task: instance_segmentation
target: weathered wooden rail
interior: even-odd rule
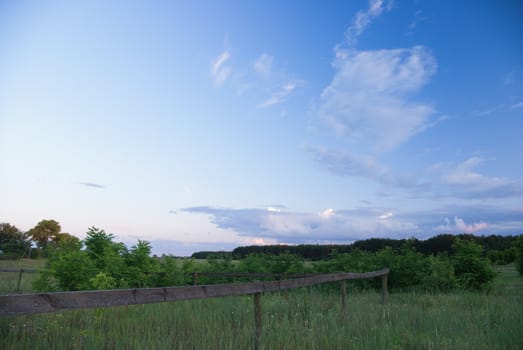
[[[257,278],[266,278],[275,277],[281,279],[287,279],[291,278],[293,279],[297,278],[310,277],[321,275],[320,273],[299,274],[279,273],[263,273],[241,272],[204,272],[198,271],[189,273],[192,278],[193,285],[197,285],[199,281],[199,277],[227,278],[248,278],[252,279]]]
[[[6,272],[25,273],[37,273],[41,270],[36,269],[24,268],[0,268],[0,272]]]
[[[255,349],[259,349],[262,331],[261,294],[267,292],[271,292],[304,287],[331,282],[341,282],[342,311],[346,309],[346,280],[367,279],[381,277],[382,283],[382,302],[385,303],[387,298],[387,281],[389,268],[377,271],[361,273],[339,273],[325,274],[302,278],[259,282],[233,283],[209,285],[199,285],[176,287],[127,289],[85,291],[0,295],[0,316],[6,316],[41,313],[69,310],[121,306],[167,302],[218,297],[246,295],[254,295],[255,323],[255,334],[254,341]]]

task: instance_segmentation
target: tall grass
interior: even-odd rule
[[[523,326],[523,279],[516,274],[513,265],[499,270],[500,276],[494,290],[491,294],[463,292],[436,294],[416,292],[391,294],[386,305],[380,304],[380,294],[370,291],[349,293],[346,313],[342,313],[339,293],[327,293],[315,287],[282,293],[265,294],[262,298],[263,324],[262,346],[267,349],[523,349]],[[147,305],[0,318],[0,349],[248,349],[253,347],[254,325],[253,297],[243,296]]]

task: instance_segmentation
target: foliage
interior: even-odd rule
[[[26,235],[22,232],[15,226],[8,223],[0,223],[0,259],[15,259],[23,257],[29,250],[31,245]]]
[[[286,253],[278,256],[263,254],[252,254],[241,260],[238,265],[238,271],[242,272],[271,273],[301,273],[305,272],[304,264],[303,260],[292,254]]]
[[[507,249],[501,250],[494,250],[488,251],[487,256],[488,259],[494,264],[500,265],[504,265],[509,264],[515,261],[517,256],[517,249],[515,245]]]
[[[458,282],[455,275],[454,267],[450,259],[444,255],[440,255],[438,256],[430,256],[427,258],[428,270],[421,278],[420,282],[425,290],[435,292],[448,292],[458,287]]]
[[[150,242],[139,240],[137,244],[133,246],[129,252],[124,255],[125,263],[127,270],[127,282],[130,287],[135,287],[139,288],[142,287],[153,286],[154,277],[151,273],[156,272],[156,261],[150,256],[151,250]]]
[[[455,274],[459,284],[463,288],[469,290],[479,290],[490,289],[492,283],[495,276],[495,274],[488,259],[482,257],[483,249],[481,246],[471,241],[457,239],[454,244],[453,247],[455,254],[452,258]]]
[[[33,286],[38,290],[69,290],[141,287],[149,287],[156,286],[161,282],[168,282],[157,277],[158,267],[158,262],[150,256],[151,250],[150,242],[140,241],[128,250],[123,243],[112,242],[115,236],[95,227],[90,227],[86,238],[83,242],[76,240],[70,235],[62,234],[58,235],[54,242],[48,245],[47,249],[49,256],[48,266],[49,272],[41,274]]]
[[[523,275],[523,235],[520,235],[515,245],[516,249],[516,268],[520,274],[521,275]]]
[[[88,281],[95,276],[97,271],[96,270],[95,264],[84,251],[68,251],[58,255],[51,265],[54,277],[57,279],[59,288],[65,290],[77,290],[90,289],[93,287]]]
[[[155,285],[160,286],[169,286],[180,285],[184,284],[184,277],[181,270],[178,266],[176,258],[168,256],[164,256],[158,263],[158,269],[159,271],[156,278]]]
[[[89,280],[90,284],[94,289],[98,290],[109,289],[113,289],[117,287],[117,285],[116,280],[112,277],[103,272],[99,272],[97,275]]]
[[[114,238],[114,234],[108,234],[103,230],[98,229],[93,226],[88,229],[86,240],[83,242],[86,248],[85,250],[91,259],[97,261],[97,267],[103,267],[104,260],[102,259],[108,250],[112,250],[117,251],[118,249],[111,240]]]

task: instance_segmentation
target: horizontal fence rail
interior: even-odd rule
[[[299,274],[277,273],[263,273],[241,272],[192,272],[188,275],[191,275],[193,285],[197,285],[199,276],[200,277],[229,278],[251,278],[249,279],[260,278],[275,277],[281,279],[288,279],[310,277],[321,275],[320,273]]]
[[[263,277],[285,277],[292,278],[309,277],[313,276],[322,275],[320,273],[302,274],[277,273],[261,273],[239,272],[193,272],[189,274],[194,275],[210,277],[239,277],[237,278],[244,277],[250,278]]]
[[[379,271],[360,273],[335,273],[295,279],[260,282],[234,283],[175,287],[126,289],[64,292],[0,295],[0,316],[44,313],[67,310],[122,306],[167,302],[218,297],[246,295],[284,290],[309,286],[331,282],[382,277],[382,287],[386,287],[386,279],[390,269],[384,269]],[[386,294],[386,290],[382,290],[384,301]]]
[[[0,272],[5,272],[24,273],[37,273],[41,271],[42,270],[27,268],[0,268]]]

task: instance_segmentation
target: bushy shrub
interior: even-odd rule
[[[184,284],[184,278],[182,272],[180,268],[178,268],[176,258],[169,256],[164,256],[159,261],[159,270],[156,274],[156,281],[153,283],[157,286],[169,286],[180,285]]]
[[[428,267],[428,271],[421,279],[421,285],[426,291],[437,292],[446,292],[450,291],[459,285],[455,276],[454,268],[449,258],[444,255],[440,255],[438,256],[429,256],[427,259]]]
[[[94,263],[84,251],[68,251],[54,258],[51,262],[50,267],[53,272],[53,276],[56,280],[59,288],[62,290],[71,290],[71,291],[87,289],[91,289],[90,279],[96,276],[97,270]]]
[[[470,290],[487,290],[491,288],[495,273],[492,268],[488,259],[482,257],[483,248],[472,241],[457,239],[453,246],[455,253],[452,259],[456,277],[459,284],[463,289]]]
[[[493,264],[504,265],[509,264],[515,261],[516,259],[517,254],[517,250],[515,246],[514,246],[504,250],[492,250],[487,253],[487,257]]]

